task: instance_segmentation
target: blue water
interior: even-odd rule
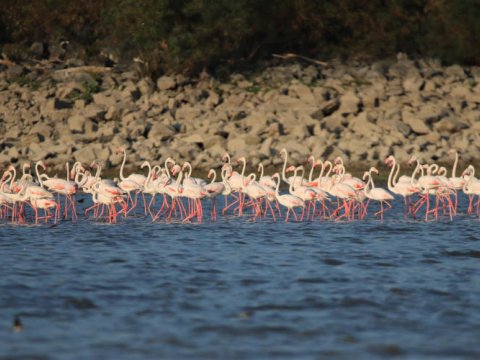
[[[0,359],[195,359],[338,358],[342,359],[383,358],[435,359],[442,358],[480,358],[480,263],[479,220],[473,216],[460,215],[451,222],[445,219],[430,223],[402,219],[402,202],[398,200],[384,222],[374,219],[351,223],[319,222],[307,223],[257,222],[229,217],[202,224],[153,223],[139,215],[112,225],[82,219],[76,223],[62,222],[56,226],[0,226]],[[14,317],[19,317],[23,325],[22,332],[11,331]]]

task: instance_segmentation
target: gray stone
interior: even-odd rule
[[[153,82],[150,78],[142,78],[137,84],[137,86],[141,94],[145,96],[146,95],[150,95],[153,93],[155,84]]]
[[[175,129],[172,126],[164,124],[158,121],[152,125],[152,126],[148,134],[148,138],[156,139],[160,141],[163,141],[168,139],[175,135],[176,133]]]
[[[414,132],[418,134],[426,134],[430,132],[430,128],[426,125],[426,122],[422,120],[415,114],[412,111],[404,109],[403,111],[402,109],[402,118],[403,122],[409,126],[412,130]]]
[[[93,103],[86,106],[84,112],[86,117],[90,118],[91,119],[103,119],[107,111],[105,107]]]
[[[157,86],[159,90],[163,91],[173,89],[176,87],[176,81],[174,77],[166,76],[161,76],[157,81]]]
[[[84,131],[85,124],[87,120],[85,116],[77,114],[78,115],[74,115],[68,119],[68,124],[69,128],[72,133],[83,133]]]
[[[340,106],[338,110],[339,113],[343,115],[350,114],[355,114],[358,112],[359,106],[361,102],[359,98],[354,91],[348,91],[340,97]]]
[[[425,81],[419,76],[410,76],[403,80],[402,85],[405,92],[410,93],[415,93],[419,91],[424,87],[425,83]]]
[[[469,128],[468,124],[459,120],[455,117],[454,116],[450,116],[441,120],[437,123],[434,125],[435,130],[441,133],[454,133],[461,130]]]
[[[86,146],[82,147],[73,153],[73,155],[76,161],[79,161],[83,163],[88,164],[95,160],[96,159],[96,155],[91,146]]]

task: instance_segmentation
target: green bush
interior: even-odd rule
[[[68,40],[85,48],[85,54],[95,57],[104,47],[116,49],[125,59],[139,57],[148,64],[149,71],[155,74],[172,71],[178,71],[194,73],[203,70],[224,72],[271,58],[272,53],[293,52],[324,58],[335,56],[362,58],[384,58],[401,51],[414,56],[435,56],[448,63],[480,64],[480,49],[477,45],[480,32],[480,7],[477,0],[278,0],[85,0],[81,1],[61,0],[3,0],[0,15],[0,45],[21,44],[25,47],[37,40],[52,41]]]

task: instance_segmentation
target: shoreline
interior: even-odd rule
[[[197,171],[202,172],[219,165],[221,156],[228,151],[233,158],[247,156],[253,169],[261,161],[269,172],[280,169],[281,158],[278,154],[283,146],[290,152],[289,163],[304,164],[310,153],[317,158],[330,159],[340,155],[356,175],[369,166],[382,164],[385,157],[392,154],[403,164],[414,154],[427,162],[440,162],[451,166],[453,159],[446,154],[450,148],[458,149],[462,164],[477,163],[480,144],[480,67],[443,66],[436,60],[411,60],[401,53],[394,62],[352,63],[331,62],[325,66],[300,62],[275,63],[254,74],[231,74],[229,81],[222,82],[205,73],[197,78],[188,78],[179,74],[159,77],[156,81],[140,76],[133,70],[87,66],[68,67],[75,62],[31,67],[15,64],[0,71],[0,132],[3,140],[0,144],[0,164],[42,160],[53,165],[53,171],[62,172],[66,161],[77,160],[87,164],[97,158],[114,171],[122,158],[114,152],[118,147],[127,147],[129,169],[136,169],[144,159],[160,164],[169,156],[180,162],[190,161]]]

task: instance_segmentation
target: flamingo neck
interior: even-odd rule
[[[454,164],[452,170],[452,177],[455,178],[456,176],[456,172],[458,161],[458,153],[459,152],[455,151],[455,159]]]
[[[69,162],[66,162],[66,180],[69,181],[70,181],[70,173]]]
[[[295,168],[294,172],[294,176],[292,181],[290,182],[289,187],[289,191],[291,194],[294,190],[294,185],[296,181],[298,170],[298,168]]]
[[[145,187],[146,186],[150,185],[152,174],[152,168],[149,162],[148,161],[146,162],[148,169],[148,173],[147,178],[145,183]]]
[[[223,168],[221,174],[223,185],[224,183],[225,188],[227,192],[231,192],[231,187],[226,177],[227,171],[226,167],[224,170]]]
[[[312,180],[313,173],[315,166],[315,160],[313,156],[311,157],[312,159],[312,164],[309,175],[309,180],[307,181],[311,182]]]
[[[259,165],[260,171],[260,180],[264,175],[264,169],[263,164],[261,164]]]
[[[280,177],[278,176],[274,177],[277,179],[275,193],[277,198],[279,197],[279,193]]]
[[[285,152],[285,156],[282,172],[282,180],[286,182],[287,183],[288,183],[288,179],[286,177],[286,167],[287,163],[288,153]]]
[[[387,181],[387,185],[389,190],[392,191],[393,187],[394,187],[393,174],[396,168],[396,163],[395,159],[391,160],[393,161],[392,169],[391,170]]]
[[[12,168],[12,173],[13,173],[12,177],[10,181],[10,189],[11,189],[16,178],[16,170],[13,166]]]
[[[36,163],[35,168],[36,175],[39,183],[42,188],[44,187],[42,179],[39,173],[39,169],[38,169],[41,164],[40,160],[39,162]]]
[[[247,160],[243,159],[242,158],[243,166],[241,174],[242,178],[243,178],[245,173],[246,167],[246,161]]]
[[[217,175],[215,170],[212,171],[213,175],[210,185],[211,184],[212,184],[216,181],[216,177]]]
[[[329,169],[326,175],[327,178],[330,177],[331,172],[333,168],[333,164],[329,161],[327,161],[329,160],[325,161],[326,166],[329,166]]]
[[[120,178],[122,181],[126,179],[123,172],[126,161],[126,150],[124,150],[123,153],[123,157],[122,164],[120,170]]]

